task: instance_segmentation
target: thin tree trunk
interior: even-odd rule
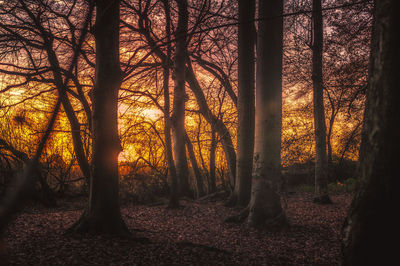
[[[189,86],[196,98],[198,104],[200,108],[200,112],[209,124],[214,125],[216,131],[220,136],[222,145],[225,155],[229,171],[230,186],[232,190],[234,187],[236,172],[236,152],[234,148],[231,136],[229,131],[221,119],[216,117],[211,111],[208,106],[204,93],[197,79],[191,66],[190,60],[188,58],[188,67],[186,67],[186,80]],[[144,25],[143,16],[139,22],[139,28],[142,33],[146,39],[149,45],[156,55],[163,61],[170,61],[154,40],[151,35],[148,29]],[[171,62],[167,65],[171,66],[173,64]]]
[[[313,10],[312,14],[313,30],[312,59],[312,70],[313,92],[314,118],[315,140],[315,149],[316,153],[315,166],[315,189],[314,202],[319,203],[331,203],[327,187],[328,180],[327,179],[327,163],[326,140],[326,131],[324,107],[323,94],[322,58],[323,44],[323,28],[321,0],[313,0]]]
[[[211,139],[210,155],[209,170],[209,180],[210,178],[209,185],[209,193],[213,193],[216,192],[216,167],[215,160],[217,144],[216,134],[214,129],[212,126]]]
[[[71,129],[72,142],[74,149],[75,155],[79,166],[86,180],[90,180],[90,166],[84,150],[84,146],[82,141],[80,123],[76,115],[72,105],[68,97],[66,90],[64,86],[59,64],[57,57],[52,47],[48,47],[47,51],[48,57],[50,64],[53,68],[53,73],[55,82],[64,110],[69,122]]]
[[[235,151],[230,133],[226,126],[221,119],[216,117],[211,111],[208,106],[204,93],[199,83],[189,62],[186,71],[187,75],[186,78],[191,90],[195,96],[199,106],[199,110],[208,123],[214,126],[215,130],[218,134],[220,136],[221,142],[225,155],[229,172],[230,186],[232,190],[234,188],[236,172],[236,151]]]
[[[187,133],[185,133],[185,138],[186,146],[189,156],[190,161],[195,175],[197,192],[197,197],[200,197],[204,195],[203,182],[203,178],[199,168],[198,165],[194,151],[193,146]]]
[[[122,81],[122,77],[119,60],[119,1],[117,0],[111,2],[104,0],[98,0],[96,3],[96,19],[94,29],[94,33],[96,44],[96,65],[95,84],[93,90],[93,115],[92,119],[93,123],[93,157],[92,162],[93,168],[93,172],[90,179],[90,187],[89,202],[87,207],[81,218],[70,230],[83,233],[124,235],[130,234],[121,216],[119,201],[119,189],[118,156],[121,150],[121,146],[118,134],[117,119],[118,121],[118,93]]]
[[[190,195],[189,177],[185,145],[185,104],[187,96],[185,90],[185,75],[187,48],[186,43],[187,37],[188,21],[187,0],[176,0],[178,7],[178,24],[175,35],[176,41],[176,45],[174,67],[175,84],[174,88],[173,111],[172,117],[173,133],[173,149],[180,195]]]
[[[282,119],[282,42],[283,20],[282,16],[283,8],[283,0],[275,0],[267,1],[259,0],[259,18],[274,18],[259,21],[258,27],[257,52],[256,104],[255,127],[255,145],[253,179],[253,184],[250,204],[249,205],[249,215],[247,221],[249,226],[255,227],[284,226],[287,222],[285,214],[282,208],[279,194],[277,193],[278,185],[281,175],[281,141]]]
[[[373,26],[369,79],[362,140],[360,151],[360,164],[361,176],[359,180],[359,187],[354,198],[342,229],[343,241],[342,250],[343,254],[342,265],[397,265],[399,260],[397,243],[399,239],[398,228],[400,221],[398,214],[398,190],[400,185],[399,178],[398,156],[400,148],[400,140],[398,132],[393,126],[400,124],[400,88],[398,80],[400,65],[400,57],[398,31],[400,7],[399,1],[389,0],[376,0],[375,5],[375,16]]]
[[[255,95],[254,97],[255,85],[254,38],[254,24],[255,0],[239,0],[239,20],[238,43],[238,118],[237,141],[236,179],[233,195],[234,199],[236,198],[236,205],[242,207],[246,207],[250,201],[253,157],[254,147],[254,107]]]

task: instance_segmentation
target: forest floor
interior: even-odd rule
[[[227,217],[234,214],[239,210],[224,207],[222,202],[198,201],[182,201],[183,208],[175,210],[166,209],[164,205],[155,206],[131,204],[124,204],[122,208],[123,216],[129,228],[133,234],[133,238],[125,239],[103,236],[91,236],[63,235],[66,229],[80,217],[84,200],[60,201],[59,207],[51,209],[35,208],[28,207],[18,216],[8,230],[5,241],[10,265],[338,265],[340,257],[340,232],[351,198],[349,194],[332,195],[332,199],[334,203],[330,205],[319,205],[311,203],[312,195],[305,193],[297,193],[287,197],[287,206],[286,213],[291,225],[288,229],[276,232],[249,229],[243,224],[229,224],[222,221]]]

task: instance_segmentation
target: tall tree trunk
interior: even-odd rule
[[[260,20],[258,25],[257,54],[256,99],[255,130],[255,146],[252,193],[249,208],[248,224],[252,227],[282,226],[286,224],[286,217],[281,205],[280,195],[277,192],[279,179],[281,174],[281,140],[282,118],[282,42],[283,20],[282,16],[283,8],[283,0],[273,0],[269,1],[259,0],[259,18],[272,18]]]
[[[94,33],[96,44],[96,64],[95,85],[93,89],[93,115],[92,119],[93,125],[93,152],[92,167],[93,171],[90,180],[90,187],[89,202],[87,207],[80,220],[70,229],[78,232],[87,232],[95,234],[109,234],[124,235],[129,233],[120,213],[119,194],[118,155],[122,149],[118,135],[117,121],[118,117],[118,94],[122,79],[119,58],[119,1],[117,0],[111,2],[104,0],[98,0],[96,3],[96,19],[94,29]]]
[[[246,207],[250,201],[252,172],[254,145],[254,108],[255,95],[254,97],[255,85],[254,38],[255,34],[254,20],[255,4],[255,0],[239,0],[239,20],[238,43],[238,118],[237,141],[236,179],[233,195],[236,199],[236,205],[242,207]]]
[[[164,104],[165,138],[165,142],[166,156],[168,167],[170,179],[170,190],[169,207],[174,207],[179,206],[179,192],[177,176],[176,170],[173,157],[172,149],[171,130],[170,107],[169,85],[169,81],[170,71],[168,64],[171,57],[171,43],[170,33],[171,35],[170,27],[171,23],[170,12],[170,8],[168,0],[163,0],[164,9],[166,18],[166,24],[165,28],[167,36],[167,59],[163,61],[163,82]]]
[[[389,0],[376,0],[375,5],[375,20],[373,26],[369,80],[362,141],[360,152],[360,167],[361,173],[360,184],[352,203],[342,231],[343,237],[342,249],[343,253],[342,265],[398,265],[398,226],[400,222],[397,212],[398,208],[398,190],[400,185],[399,178],[398,156],[400,148],[400,140],[398,131],[392,128],[400,123],[400,88],[398,80],[400,65],[400,57],[398,31],[400,7],[399,1]]]
[[[192,143],[190,140],[190,139],[186,132],[185,134],[185,138],[186,146],[189,156],[189,157],[192,167],[195,177],[197,193],[197,197],[200,197],[204,195],[203,182],[203,178],[199,168],[198,165],[195,155]]]
[[[187,0],[176,0],[178,7],[178,24],[175,35],[176,40],[176,44],[174,66],[175,85],[174,88],[173,111],[172,117],[173,131],[173,142],[174,156],[178,180],[180,195],[186,195],[190,193],[187,161],[185,145],[185,104],[187,96],[185,90],[185,73],[187,49],[186,43],[187,37],[188,21]]]
[[[326,131],[324,107],[323,92],[322,60],[323,42],[323,28],[322,13],[321,0],[313,0],[312,22],[313,26],[312,61],[313,100],[314,112],[315,145],[316,156],[315,163],[315,189],[314,202],[319,203],[331,203],[327,187],[327,164],[326,141]]]

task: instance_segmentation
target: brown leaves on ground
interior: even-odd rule
[[[340,230],[351,199],[351,195],[338,195],[332,197],[334,204],[328,205],[318,205],[311,203],[313,196],[305,194],[289,196],[286,213],[292,226],[288,229],[280,232],[271,232],[248,229],[245,225],[224,223],[223,220],[238,211],[224,207],[222,203],[206,203],[183,201],[184,208],[173,210],[160,206],[126,205],[122,210],[125,221],[134,235],[134,239],[121,239],[104,236],[67,236],[63,234],[68,227],[80,217],[81,211],[56,209],[45,211],[35,211],[21,214],[9,229],[5,241],[8,247],[8,260],[11,265],[169,265],[214,265],[218,264],[261,265],[337,265],[340,259]]]

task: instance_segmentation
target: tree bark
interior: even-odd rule
[[[239,19],[238,42],[238,118],[237,141],[236,179],[233,193],[233,197],[236,198],[236,205],[242,207],[246,207],[250,201],[252,172],[254,145],[254,118],[255,108],[254,104],[255,98],[255,73],[254,50],[254,22],[255,0],[239,0]]]
[[[95,84],[93,90],[93,115],[92,119],[93,139],[93,145],[92,174],[90,180],[90,192],[88,205],[80,220],[69,230],[82,233],[126,235],[130,233],[129,232],[121,216],[120,210],[119,197],[118,155],[121,150],[121,146],[118,134],[117,122],[118,118],[118,94],[120,86],[122,82],[122,75],[119,60],[119,1],[117,0],[111,2],[104,0],[98,0],[96,3],[96,19],[94,29],[94,33],[96,44],[96,63]]]
[[[326,140],[326,131],[325,116],[323,96],[323,86],[322,63],[323,39],[323,28],[322,13],[321,0],[313,0],[312,22],[313,26],[312,61],[312,71],[313,93],[314,119],[315,141],[315,188],[314,202],[319,203],[331,203],[327,187],[328,180],[327,179],[327,163]]]
[[[197,193],[197,198],[204,196],[203,179],[202,175],[198,166],[198,165],[194,151],[193,146],[187,133],[185,133],[185,138],[186,146],[189,156],[190,161],[192,166],[193,171],[195,176]]]
[[[283,20],[282,16],[283,8],[283,0],[278,0],[265,1],[259,0],[259,18],[272,18],[260,20],[258,25],[257,52],[256,100],[255,129],[255,144],[253,178],[253,184],[250,204],[249,205],[249,215],[247,221],[248,225],[252,227],[272,227],[286,225],[286,217],[281,205],[280,197],[277,192],[278,188],[278,183],[281,173],[281,140],[282,118],[282,42]]]
[[[342,231],[343,239],[342,250],[343,254],[342,265],[393,265],[398,264],[398,227],[400,220],[397,214],[398,206],[398,189],[400,185],[399,179],[398,156],[400,148],[400,139],[398,133],[393,127],[400,123],[400,89],[398,80],[400,65],[400,57],[398,32],[400,5],[399,1],[389,0],[376,0],[375,5],[375,16],[373,26],[369,79],[362,140],[360,151],[360,166],[361,174],[359,186],[350,208]]]
[[[170,70],[168,64],[171,57],[171,46],[170,33],[171,35],[170,26],[171,22],[170,13],[170,8],[168,0],[163,0],[163,2],[166,19],[165,24],[166,22],[165,28],[167,36],[167,58],[163,62],[163,82],[164,104],[164,108],[165,134],[165,146],[166,156],[168,167],[170,179],[170,190],[169,207],[174,207],[179,206],[179,192],[177,176],[173,155],[172,150],[171,128],[170,109],[169,82]]]
[[[185,90],[185,74],[187,50],[186,40],[187,40],[188,21],[187,0],[176,0],[178,7],[178,24],[175,35],[176,40],[176,44],[174,66],[174,74],[175,78],[172,121],[173,131],[173,144],[174,156],[180,195],[190,195],[189,177],[185,144],[185,104],[187,97]]]

